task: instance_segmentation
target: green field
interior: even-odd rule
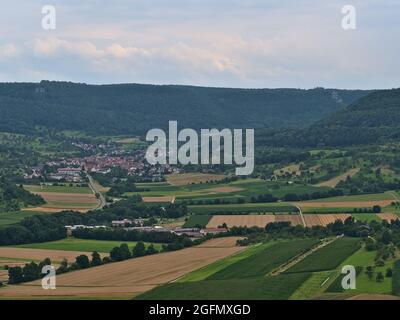
[[[396,260],[394,264],[394,270],[392,282],[392,294],[399,296],[400,296],[400,260]]]
[[[220,271],[231,265],[248,258],[253,255],[258,253],[275,244],[275,242],[268,242],[268,243],[256,245],[250,247],[245,250],[233,255],[217,261],[205,267],[196,270],[192,272],[187,274],[178,280],[178,282],[198,281],[205,280],[215,273]]]
[[[354,195],[346,196],[334,197],[328,198],[318,199],[307,201],[308,202],[347,202],[366,201],[370,201],[389,200],[393,200],[394,202],[394,197],[392,193],[390,192],[383,192],[385,193],[371,194]]]
[[[25,189],[33,193],[40,192],[45,192],[66,193],[70,193],[89,194],[93,194],[92,190],[88,187],[72,186],[67,185],[59,186],[51,186],[45,185],[41,186],[37,185],[24,185],[24,189]]]
[[[6,226],[11,225],[17,223],[23,219],[27,217],[30,217],[35,215],[44,214],[40,212],[26,211],[16,211],[14,212],[8,212],[0,213],[0,228]]]
[[[288,299],[291,295],[310,275],[303,272],[299,274],[281,275],[277,276],[242,280],[243,279],[215,280],[211,280],[192,282],[178,282],[172,283],[158,287],[137,297],[138,300],[222,300],[233,300],[237,299],[246,300],[281,300]]]
[[[122,243],[127,243],[130,248],[133,248],[137,242],[112,241],[96,240],[82,239],[70,238],[61,240],[48,242],[19,245],[15,247],[30,248],[41,249],[54,250],[77,251],[82,251],[91,252],[96,251],[100,252],[109,253],[114,247],[118,246]],[[162,245],[160,244],[154,244],[156,249],[160,250]],[[147,242],[146,245],[150,245]]]
[[[375,221],[380,221],[381,219],[375,214],[352,214],[352,217],[356,219],[358,221],[368,222]]]
[[[375,264],[376,251],[366,251],[363,247],[346,259],[341,265],[352,265],[356,267],[357,272],[356,285],[356,289],[348,291],[354,294],[360,293],[381,294],[392,294],[392,278],[385,278],[383,282],[377,282],[375,278],[377,272],[381,272],[385,275],[387,267],[393,267],[394,263],[393,260],[386,262],[385,266],[381,267],[376,267]],[[336,286],[334,282],[331,287],[326,291],[331,292],[340,292],[340,288],[338,284],[341,280],[341,274],[337,271],[337,275]],[[368,275],[365,273],[367,266],[374,266],[374,274],[371,280]]]
[[[188,220],[184,223],[183,227],[186,228],[191,228],[197,226],[201,226],[202,228],[206,227],[206,226],[212,217],[211,215],[191,215]]]
[[[281,182],[276,182],[257,179],[239,179],[239,180],[227,183],[216,183],[216,182],[175,186],[163,183],[152,184],[148,183],[144,184],[138,184],[138,186],[148,190],[139,193],[142,197],[150,197],[175,196],[177,203],[184,201],[187,203],[194,205],[191,201],[201,201],[205,204],[213,203],[215,200],[220,199],[235,205],[240,198],[250,203],[251,197],[266,194],[271,194],[276,197],[282,197],[289,193],[302,194],[306,194],[329,189],[302,184],[288,184]],[[133,195],[133,193],[126,193],[127,196]],[[224,187],[227,191],[221,191]]]
[[[197,214],[210,214],[221,213],[225,214],[232,213],[241,213],[246,214],[246,213],[283,212],[297,212],[297,208],[287,203],[250,203],[231,205],[233,204],[211,205],[204,205],[188,206],[188,211]]]
[[[298,240],[283,242],[279,242],[272,245],[257,253],[235,263],[215,273],[208,278],[210,280],[240,279],[265,276],[272,271],[295,256],[309,249],[318,242],[318,240],[312,239],[307,239],[303,240]]]
[[[325,271],[319,272],[312,273],[310,277],[294,292],[290,298],[292,300],[300,300],[313,298],[321,293],[328,287],[329,281],[336,272],[334,271]]]
[[[360,246],[360,240],[356,238],[340,238],[318,250],[313,253],[286,271],[286,273],[313,272],[321,271],[332,270],[338,267],[343,261],[357,250]]]

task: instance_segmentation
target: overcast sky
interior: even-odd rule
[[[283,87],[310,88],[318,86],[344,88],[385,88],[400,87],[400,0],[394,0],[212,0],[30,0],[1,0],[0,21],[0,81],[39,81],[43,79],[93,83],[126,83],[183,84],[209,86],[238,87]],[[344,30],[340,24],[343,17],[341,10],[346,3],[356,7],[357,23],[355,30]],[[45,3],[56,7],[56,30],[46,30],[42,28],[42,7]]]

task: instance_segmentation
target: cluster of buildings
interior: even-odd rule
[[[118,227],[122,228],[127,231],[147,232],[152,233],[170,233],[175,234],[179,236],[185,235],[193,239],[201,238],[208,235],[215,235],[228,232],[227,228],[188,228],[176,227],[172,228],[160,226],[143,226],[144,219],[135,219],[133,220],[126,219],[122,220],[112,221],[112,227]],[[68,236],[71,236],[73,231],[80,228],[88,229],[92,229],[107,228],[107,226],[101,225],[97,226],[77,225],[69,225],[65,226]],[[129,225],[140,224],[140,220],[142,221],[140,226],[127,226]]]
[[[82,175],[83,171],[82,168],[78,167],[79,168],[72,167],[69,167],[65,168],[58,168],[56,172],[54,173],[50,173],[48,176],[49,179],[56,180],[61,181],[59,180],[64,180],[68,182],[81,182],[82,180]]]

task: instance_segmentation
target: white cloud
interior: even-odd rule
[[[12,80],[18,75],[26,75],[26,81],[35,80],[41,75],[66,80],[97,83],[122,82],[171,83],[220,86],[251,87],[306,87],[321,86],[344,87],[375,87],[396,86],[400,67],[397,57],[400,47],[397,40],[400,33],[400,22],[390,17],[399,6],[398,1],[354,0],[358,13],[359,26],[354,32],[344,32],[340,26],[342,1],[336,0],[327,2],[308,0],[251,0],[247,1],[231,0],[172,0],[167,2],[159,0],[123,0],[111,3],[105,0],[77,1],[53,0],[57,11],[57,30],[50,32],[40,29],[40,1],[21,0],[25,5],[17,9],[22,13],[12,17],[0,14],[0,34],[5,44],[0,47],[0,59],[14,59],[12,63],[0,67],[1,78]],[[6,12],[17,12],[13,2],[7,0]]]

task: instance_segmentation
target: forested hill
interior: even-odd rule
[[[165,128],[170,120],[178,120],[180,127],[190,127],[195,129],[216,127],[241,128],[260,128],[265,127],[274,128],[306,126],[336,111],[340,110],[370,92],[367,91],[323,89],[319,88],[310,90],[288,89],[238,89],[194,87],[190,86],[122,84],[118,85],[92,85],[43,81],[39,83],[0,83],[0,131],[32,133],[38,125],[55,130],[78,130],[93,134],[143,134],[149,129],[158,127]]]
[[[358,101],[341,111],[337,112],[318,122],[310,128],[310,134],[324,137],[321,142],[330,145],[366,144],[380,142],[385,142],[388,140],[400,140],[400,89],[393,89],[391,90],[383,90],[372,93],[362,98]]]
[[[271,133],[265,132],[259,133],[260,141],[265,145],[315,146],[338,146],[359,145],[375,143],[381,143],[400,140],[400,89],[394,89],[390,90],[382,90],[376,91],[360,99],[344,109],[332,114],[310,126],[309,128],[297,130],[285,130]]]

